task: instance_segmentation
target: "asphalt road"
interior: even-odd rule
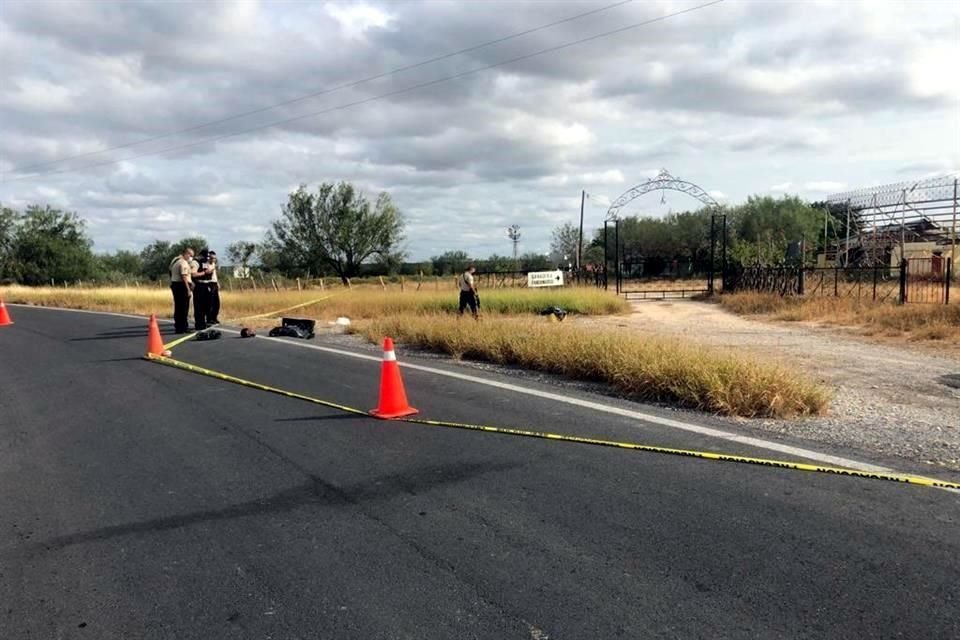
[[[431,639],[772,638],[960,638],[960,495],[945,491],[832,476],[377,421],[144,362],[145,322],[127,318],[13,307],[15,326],[0,328],[0,639],[113,638]],[[766,456],[768,452],[410,369],[404,374],[408,395],[425,416]],[[360,408],[375,406],[378,363],[256,339],[225,338],[180,346],[174,355],[186,361]]]

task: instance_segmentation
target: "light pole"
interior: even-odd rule
[[[583,237],[584,209],[585,199],[587,196],[585,190],[582,190],[581,195],[580,219],[577,250],[576,261],[577,271],[581,271],[582,261],[582,241]]]

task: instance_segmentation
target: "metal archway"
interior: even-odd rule
[[[709,207],[719,208],[719,203],[703,189],[696,184],[682,180],[673,176],[665,169],[661,169],[656,177],[632,188],[617,198],[607,210],[606,220],[614,220],[618,218],[620,209],[635,199],[650,192],[660,190],[671,190],[684,193],[698,200]]]

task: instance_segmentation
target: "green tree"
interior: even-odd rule
[[[579,239],[579,228],[575,225],[568,222],[553,229],[550,247],[550,259],[554,264],[563,265],[563,269],[567,268],[567,263],[575,264],[577,259],[577,250]],[[588,245],[584,242],[583,249]]]
[[[381,254],[377,256],[376,261],[382,271],[386,274],[393,276],[400,274],[404,266],[404,261],[407,254],[403,251],[395,251]]]
[[[252,257],[256,254],[258,247],[256,243],[245,241],[240,241],[229,244],[226,250],[228,258],[232,265],[248,267]]]
[[[418,275],[422,273],[425,276],[430,276],[434,275],[433,264],[430,260],[414,263],[405,263],[402,273],[406,275]]]
[[[188,247],[197,252],[207,247],[207,241],[201,237],[186,237],[174,243],[161,240],[156,240],[141,251],[140,256],[142,263],[142,274],[146,279],[162,281],[169,278],[170,263]]]
[[[472,261],[466,252],[458,250],[452,251],[448,251],[439,256],[433,256],[431,259],[434,274],[439,276],[446,275],[453,275],[458,274],[464,270]]]
[[[0,281],[9,279],[12,280],[16,277],[13,267],[13,250],[16,234],[16,230],[19,217],[19,213],[14,209],[0,206]]]
[[[822,234],[822,214],[797,196],[785,196],[779,199],[768,196],[750,196],[746,203],[733,208],[730,214],[734,236],[730,252],[733,260],[743,263],[778,264],[785,262],[788,243],[806,239],[811,242]]]
[[[169,241],[156,240],[141,251],[140,256],[142,268],[141,273],[144,277],[150,280],[159,280],[166,276],[168,278],[170,263],[176,255]]]
[[[528,252],[518,257],[519,266],[521,271],[541,271],[552,270],[555,266],[547,255],[532,252]]]
[[[138,277],[142,274],[143,268],[143,263],[140,254],[129,251],[119,250],[113,254],[104,254],[97,256],[97,264],[101,277],[112,280],[118,280],[128,277]]]
[[[481,262],[483,264],[478,264],[477,268],[487,272],[506,272],[515,270],[516,264],[512,257],[493,254]]]
[[[602,245],[591,244],[584,252],[583,259],[583,265],[588,265],[595,269],[602,268],[604,260],[604,254]]]
[[[381,193],[373,205],[349,183],[343,182],[337,184],[323,183],[313,195],[303,185],[290,194],[282,209],[281,217],[274,221],[265,243],[291,265],[315,273],[321,273],[326,267],[331,269],[345,282],[359,272],[360,265],[372,258],[396,253],[403,238],[404,223],[402,215],[387,193]]]
[[[85,233],[85,222],[75,214],[47,206],[29,205],[16,226],[12,250],[12,262],[21,282],[32,285],[46,283],[50,281],[68,281],[91,278],[95,272],[95,258],[91,250],[92,242]]]
[[[714,211],[703,209],[699,211],[674,214],[668,218],[667,224],[673,227],[671,238],[674,243],[672,257],[681,257],[693,260],[702,259],[709,255],[710,241],[711,215]]]

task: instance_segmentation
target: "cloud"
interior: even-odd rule
[[[622,171],[618,169],[611,169],[606,171],[597,173],[585,173],[580,176],[581,182],[585,184],[602,185],[617,185],[625,183],[625,178]]]
[[[843,182],[829,181],[813,181],[804,183],[803,188],[807,191],[819,193],[832,193],[842,191],[847,188],[847,184]]]
[[[757,191],[822,193],[833,183],[863,185],[960,167],[957,84],[945,81],[957,56],[956,10],[937,2],[726,3],[590,43],[409,92],[405,89],[684,8],[681,2],[633,3],[361,84],[356,81],[598,7],[588,2],[506,2],[470,4],[417,0],[401,3],[340,0],[322,4],[247,2],[166,3],[74,3],[57,12],[31,1],[10,0],[0,5],[0,170],[0,202],[17,205],[48,201],[86,216],[98,250],[132,247],[200,232],[220,247],[238,239],[257,240],[295,185],[350,179],[371,195],[387,189],[408,218],[408,250],[416,259],[451,248],[509,253],[502,229],[513,220],[524,225],[523,250],[547,249],[552,227],[579,218],[579,189],[591,192],[585,223],[598,226],[610,199],[666,168],[734,203]],[[18,168],[120,145],[126,147],[53,165],[71,172],[27,178]],[[317,96],[204,127],[195,127],[313,93]],[[206,139],[244,129],[258,130],[214,142]],[[143,145],[130,143],[184,129]]]
[[[360,37],[369,29],[386,27],[391,20],[391,16],[381,9],[365,4],[341,6],[336,4],[327,4],[325,9],[328,14],[335,19],[348,38],[353,39]]]

